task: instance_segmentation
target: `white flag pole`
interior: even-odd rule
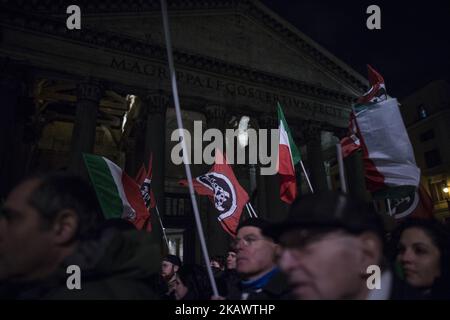
[[[337,157],[339,169],[339,175],[340,179],[341,189],[343,193],[347,193],[347,186],[345,176],[344,165],[343,160],[342,147],[340,143],[336,144],[337,153]]]
[[[302,169],[304,173],[309,187],[311,191],[311,193],[314,193],[314,191],[310,181],[307,173],[303,164],[302,160],[300,160],[300,162]]]
[[[180,133],[183,155],[183,162],[185,167],[192,204],[197,228],[204,260],[214,296],[219,296],[217,286],[212,271],[203,231],[197,203],[194,191],[191,172],[188,157],[188,152],[185,140],[178,93],[176,75],[173,59],[172,47],[167,9],[167,5],[165,0],[161,0],[163,22],[166,44],[172,90],[175,107],[178,128]]]
[[[253,216],[248,206],[248,204],[245,204],[245,206],[248,212],[250,218],[253,218]]]
[[[390,199],[389,198],[385,199],[387,200],[388,212],[390,216],[392,216],[392,212]]]
[[[249,207],[252,211],[255,218],[259,218],[254,209],[251,203],[249,201],[248,204]]]
[[[156,211],[160,224],[161,227],[163,232],[163,236],[165,240],[167,247],[168,250],[169,248],[169,244],[168,239],[166,233],[165,227],[163,225],[162,221],[157,204],[155,206]]]

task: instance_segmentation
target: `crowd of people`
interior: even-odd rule
[[[275,224],[260,218],[243,219],[237,230],[237,235],[229,246],[228,252],[211,257],[211,266],[219,295],[214,295],[205,265],[185,264],[176,255],[167,255],[159,262],[160,270],[154,270],[155,263],[147,234],[136,230],[132,224],[122,219],[104,220],[94,192],[89,184],[79,177],[64,173],[52,173],[26,179],[12,190],[2,205],[0,217],[0,299],[150,299],[173,300],[283,300],[287,299],[338,300],[350,299],[366,300],[450,299],[450,240],[448,228],[437,221],[406,219],[391,232],[387,233],[381,218],[370,205],[344,194],[329,191],[300,197],[292,204],[287,221]],[[71,290],[67,285],[67,268],[74,264],[81,269],[81,290]],[[371,287],[373,265],[380,270],[379,286]]]

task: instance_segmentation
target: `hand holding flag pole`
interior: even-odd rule
[[[167,10],[167,5],[165,0],[161,0],[163,22],[166,44],[169,67],[172,90],[175,107],[177,122],[180,134],[182,146],[183,160],[187,177],[190,195],[194,212],[195,219],[204,260],[209,278],[213,291],[213,296],[219,296],[215,280],[211,269],[210,262],[200,218],[198,207],[195,195],[191,172],[188,159],[188,152],[185,140],[178,93],[175,69],[173,59],[171,40]]]

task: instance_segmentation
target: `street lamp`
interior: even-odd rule
[[[446,185],[443,189],[443,192],[447,194],[449,193],[449,189]]]

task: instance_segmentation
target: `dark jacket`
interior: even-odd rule
[[[65,259],[60,268],[50,276],[38,282],[17,284],[4,284],[0,290],[0,297],[3,293],[3,298],[18,299],[154,299],[158,298],[149,284],[149,279],[154,267],[152,260],[153,255],[148,242],[148,235],[134,230],[130,231],[120,231],[108,229],[100,233],[98,238],[82,241],[79,245],[75,253]],[[68,265],[76,265],[80,267],[81,273],[81,289],[68,290],[66,282],[69,276],[66,272]]]
[[[421,296],[420,291],[419,291],[411,286],[406,282],[400,278],[397,274],[393,273],[393,277],[391,290],[389,300],[420,300],[424,299]]]
[[[286,276],[282,272],[278,271],[272,276],[265,286],[257,290],[250,291],[246,300],[288,300],[293,299],[290,292],[289,287]],[[232,300],[242,300],[242,293],[246,290],[243,290],[242,282],[227,295],[227,299]]]
[[[240,277],[235,269],[231,269],[233,270],[225,270],[220,277],[216,278],[217,286],[219,293],[219,295],[225,297],[229,295],[230,293],[238,290],[240,281]]]

